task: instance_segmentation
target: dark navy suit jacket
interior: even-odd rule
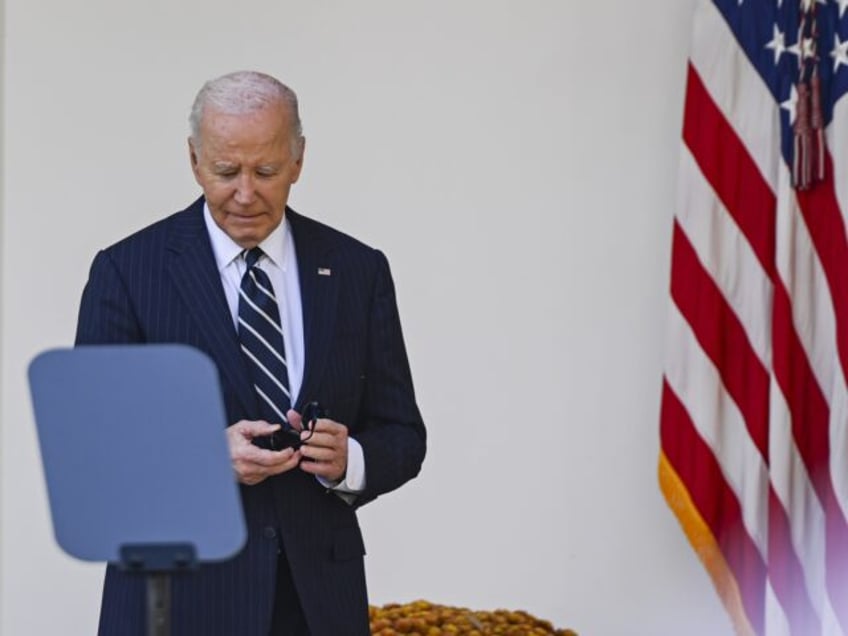
[[[279,549],[284,549],[313,636],[369,634],[363,557],[364,546],[354,508],[402,485],[418,473],[425,453],[425,429],[416,403],[388,263],[382,254],[350,237],[287,209],[296,247],[304,320],[305,358],[304,378],[296,409],[308,400],[318,400],[335,420],[345,424],[364,450],[367,487],[352,506],[322,487],[314,477],[298,469],[240,489],[249,536],[245,547],[235,558],[221,563],[203,565],[198,571],[173,577],[173,633],[177,636],[268,636]],[[229,424],[242,419],[260,419],[258,406],[239,347],[205,225],[202,197],[188,208],[146,228],[97,254],[82,296],[76,339],[77,344],[146,343],[185,343],[208,353],[218,366]],[[99,634],[129,636],[144,633],[145,591],[143,580],[109,565],[104,586]]]

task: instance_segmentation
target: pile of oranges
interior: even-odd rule
[[[501,610],[489,611],[478,611],[435,604],[422,600],[404,604],[390,604],[380,607],[370,607],[370,628],[373,636],[394,636],[398,635],[423,636],[486,636],[491,635],[514,636],[577,636],[576,632],[569,629],[556,629],[549,621],[538,619],[526,612]]]

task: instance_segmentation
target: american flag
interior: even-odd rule
[[[848,210],[848,55],[848,0],[711,0],[698,3],[688,72],[679,175],[679,193],[674,221],[667,345],[660,420],[660,485],[669,504],[707,570],[738,634],[848,635],[848,295],[848,240],[844,210]]]

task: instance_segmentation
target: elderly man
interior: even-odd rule
[[[189,148],[192,171],[204,195],[186,208],[96,254],[82,298],[76,340],[78,344],[185,343],[209,353],[219,368],[229,425],[227,434],[234,470],[239,480],[248,533],[247,545],[236,557],[174,578],[172,632],[181,636],[355,635],[369,633],[362,539],[354,510],[417,475],[425,454],[425,430],[415,399],[388,262],[380,252],[286,207],[289,193],[303,166],[304,144],[295,93],[270,76],[239,71],[208,82],[200,91],[191,110]],[[144,580],[110,566],[106,571],[99,633],[124,636],[144,633]],[[327,414],[311,418],[306,431],[300,414],[311,402],[318,402]]]

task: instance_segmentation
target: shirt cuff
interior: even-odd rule
[[[348,449],[347,468],[345,476],[341,481],[335,482],[316,475],[316,478],[322,486],[331,490],[348,503],[352,504],[355,499],[365,488],[365,469],[364,454],[361,445],[354,438],[348,437]]]

